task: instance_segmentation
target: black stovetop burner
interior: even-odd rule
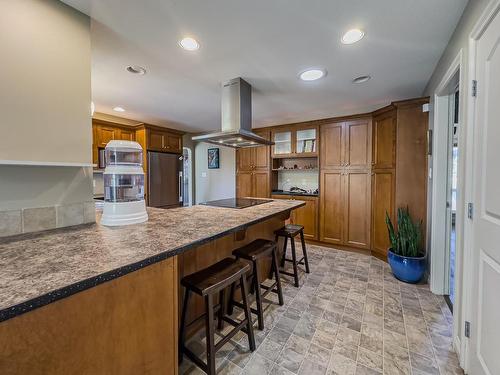
[[[240,209],[254,206],[270,202],[273,200],[260,199],[242,198],[231,198],[227,199],[216,200],[202,203],[201,204],[203,205],[220,207],[233,208]]]

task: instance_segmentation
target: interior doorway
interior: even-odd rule
[[[448,287],[445,298],[452,312],[455,301],[456,263],[456,228],[457,206],[458,163],[459,150],[458,143],[460,90],[457,84],[449,95],[448,149],[447,192],[446,209],[446,255]]]
[[[191,148],[183,147],[183,182],[182,186],[183,192],[183,206],[191,206],[193,201],[192,196],[192,153]]]

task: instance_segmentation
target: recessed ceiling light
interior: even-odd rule
[[[130,65],[132,66],[127,66],[126,70],[131,73],[136,74],[142,75],[146,74],[146,69],[143,67],[136,65]]]
[[[326,75],[326,71],[325,70],[317,69],[308,69],[299,74],[299,78],[304,81],[312,81],[317,80],[325,76]]]
[[[184,49],[188,51],[195,51],[199,49],[200,47],[200,43],[199,45],[198,41],[193,38],[189,37],[186,37],[179,41],[179,45]]]
[[[356,84],[359,84],[364,83],[370,80],[371,78],[371,76],[367,75],[363,75],[365,76],[361,76],[354,78],[352,82]]]
[[[114,111],[119,112],[125,112],[125,109],[123,107],[117,106],[113,108]]]
[[[363,38],[365,34],[362,30],[358,29],[352,29],[348,31],[342,36],[341,41],[344,44],[353,44],[359,41]]]

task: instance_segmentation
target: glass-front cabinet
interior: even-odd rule
[[[292,153],[292,131],[277,131],[273,133],[273,140],[275,144],[273,147],[273,155],[286,155]]]
[[[272,148],[272,156],[276,158],[287,157],[298,157],[303,156],[308,157],[313,156],[317,156],[318,140],[317,133],[318,135],[318,130],[317,126],[305,126],[295,125],[292,127],[274,129],[271,136],[275,144]]]

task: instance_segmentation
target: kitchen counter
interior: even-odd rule
[[[148,208],[149,221],[145,223],[119,227],[108,227],[94,224],[10,237],[0,238],[0,322],[98,285],[182,253],[190,249],[246,228],[299,207],[305,203],[298,201],[276,200],[268,203],[244,209],[233,209],[205,206],[195,206],[168,210]]]

